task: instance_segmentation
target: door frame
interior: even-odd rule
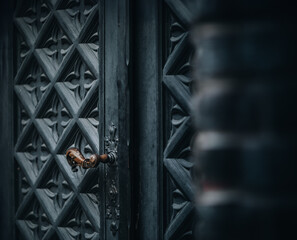
[[[163,49],[162,45],[163,27],[163,1],[157,0],[132,0],[132,28],[131,47],[133,64],[131,69],[132,87],[132,97],[131,126],[133,126],[132,133],[133,169],[131,178],[132,186],[133,226],[133,239],[150,240],[150,239],[163,240],[163,220],[164,214],[163,207],[163,183],[164,179],[163,168],[163,154],[162,101],[162,63]]]
[[[109,127],[113,124],[117,127],[118,141],[118,146],[117,153],[118,157],[116,169],[106,166],[102,166],[103,170],[100,175],[100,181],[105,183],[105,188],[100,191],[101,201],[101,218],[106,219],[105,226],[101,227],[101,235],[107,240],[120,239],[126,240],[130,239],[130,224],[131,212],[128,210],[131,209],[130,197],[131,193],[130,180],[130,175],[131,171],[130,166],[130,146],[130,85],[128,72],[130,67],[130,45],[129,12],[129,0],[117,0],[113,1],[101,0],[104,4],[104,30],[102,30],[104,37],[102,50],[104,51],[103,56],[103,66],[99,66],[102,70],[104,82],[104,87],[102,87],[104,93],[100,92],[99,100],[104,101],[104,123],[102,127],[104,132],[104,136],[109,136]],[[114,226],[114,219],[109,219],[108,214],[109,209],[120,214],[116,221],[117,226]],[[114,203],[110,197],[109,194],[114,186],[118,192]],[[117,232],[115,236],[111,228],[118,228]],[[115,185],[111,182],[115,179]]]

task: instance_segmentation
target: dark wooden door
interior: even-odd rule
[[[192,83],[190,72],[192,51],[188,33],[192,17],[191,8],[187,1],[168,0],[136,1],[120,0],[111,1],[97,0],[16,0],[13,8],[13,26],[10,30],[5,43],[11,51],[0,51],[8,62],[5,72],[8,85],[1,89],[9,103],[5,110],[7,118],[1,127],[11,146],[2,150],[11,161],[5,162],[8,170],[14,173],[13,181],[9,180],[11,176],[7,173],[7,188],[14,193],[8,198],[14,206],[10,213],[13,239],[144,239],[162,240],[193,239],[194,208],[192,203],[193,195],[191,180],[191,140],[193,136],[190,114],[190,102]],[[95,169],[72,171],[65,158],[65,151],[70,147],[78,147],[87,158],[93,153],[103,153],[117,142],[118,163],[116,167],[101,165]]]
[[[129,91],[127,73],[129,53],[128,34],[127,1],[67,0],[17,0],[14,7],[13,48],[13,84],[15,97],[14,124],[15,145],[14,149],[15,167],[15,239],[93,239],[128,239],[129,205],[129,144]],[[101,165],[97,168],[85,170],[80,167],[76,173],[72,171],[65,158],[65,151],[70,147],[78,147],[86,157],[93,153],[104,153],[107,148],[117,146],[118,161],[117,166]]]

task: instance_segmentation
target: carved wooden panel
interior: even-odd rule
[[[15,100],[17,112],[15,125],[17,128],[15,145],[16,175],[16,211],[17,239],[93,239],[99,239],[100,224],[98,196],[98,169],[86,170],[80,169],[76,172],[72,172],[64,157],[65,150],[72,146],[78,147],[86,157],[94,152],[99,153],[99,134],[98,127],[99,121],[98,106],[99,84],[100,79],[99,68],[99,51],[100,39],[98,34],[101,24],[99,16],[102,12],[97,0],[17,0],[14,15],[14,47],[15,51],[14,60],[14,78]]]
[[[192,80],[190,75],[191,67],[191,58],[193,51],[189,41],[189,25],[191,17],[189,8],[187,1],[183,2],[174,0],[167,0],[168,16],[168,22],[165,29],[168,33],[168,39],[166,44],[168,47],[168,54],[163,71],[163,82],[165,86],[167,94],[167,100],[166,108],[170,105],[170,113],[165,109],[165,116],[167,111],[167,115],[165,125],[169,132],[164,153],[164,165],[168,172],[170,181],[165,187],[170,196],[169,196],[167,212],[171,209],[171,213],[169,219],[165,225],[166,229],[164,239],[169,240],[174,240],[179,239],[184,240],[193,239],[194,210],[191,173],[192,164],[191,159],[191,143],[193,136],[190,113],[190,106],[192,87]]]

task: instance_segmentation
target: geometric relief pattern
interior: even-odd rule
[[[30,185],[27,179],[19,165],[15,165],[17,166],[16,169],[15,179],[17,180],[17,185],[20,186],[17,190],[16,194],[14,195],[16,196],[15,199],[16,205],[19,205],[24,199],[31,191],[31,183]]]
[[[94,228],[88,217],[83,209],[84,208],[76,208],[67,219],[64,220],[64,225],[58,228],[62,236],[66,238],[63,239],[71,239],[76,240],[74,239],[91,240],[99,240],[99,234]]]
[[[65,87],[71,91],[71,95],[75,102],[80,105],[81,103],[85,98],[87,94],[91,88],[93,86],[96,79],[94,75],[92,73],[87,67],[85,63],[79,59],[74,63],[73,68],[73,70],[66,76],[65,83],[64,82]]]
[[[71,48],[72,44],[67,35],[59,25],[56,19],[53,19],[51,24],[50,29],[43,38],[39,41],[37,50],[35,48],[35,52],[38,59],[51,79],[54,78],[61,65],[64,61]]]
[[[26,1],[18,1],[17,4],[21,4],[22,6],[18,8],[19,9],[15,12],[18,17],[14,20],[20,28],[20,29],[25,36],[28,40],[28,41],[31,46],[35,41],[42,26],[46,21],[50,15],[50,11],[49,6],[46,0],[28,0]]]
[[[89,101],[89,97],[93,95],[94,91],[98,90],[98,83],[96,75],[94,75],[86,63],[80,58],[77,52],[77,56],[72,58],[71,62],[69,62],[70,65],[67,70],[63,76],[56,85],[57,87],[57,91],[65,96],[65,100],[70,108],[72,112],[77,113],[83,104]]]
[[[47,162],[48,162],[51,157],[50,151],[49,150],[37,130],[35,128],[30,130],[28,135],[26,136],[22,146],[18,150],[15,155],[17,161],[21,168],[24,169],[25,173],[27,174],[29,179],[34,183],[36,180],[41,170],[45,164]]]
[[[30,203],[30,204],[26,210],[22,213],[17,221],[17,224],[20,229],[24,232],[26,232],[27,236],[30,239],[42,239],[43,237],[51,227],[51,224],[44,211],[42,207],[36,198],[34,198]]]
[[[194,195],[192,187],[191,171],[193,164],[191,160],[191,144],[193,136],[190,114],[191,108],[190,104],[191,100],[192,84],[192,80],[190,75],[191,69],[191,58],[193,51],[189,41],[189,35],[187,26],[189,25],[187,12],[182,11],[186,8],[179,8],[180,1],[167,1],[169,12],[169,26],[170,30],[168,55],[163,70],[163,83],[167,89],[170,108],[170,122],[166,123],[170,133],[166,145],[163,155],[163,162],[169,174],[170,184],[166,187],[171,190],[171,194],[169,204],[171,204],[171,215],[167,224],[164,237],[166,240],[173,239],[193,239],[194,208],[192,203]]]
[[[59,214],[63,208],[70,199],[73,194],[70,187],[68,183],[65,179],[63,175],[57,166],[54,166],[52,170],[50,175],[46,176],[46,179],[42,181],[37,190],[37,195],[40,199],[43,206],[44,205],[49,215],[52,219],[56,220]]]
[[[14,86],[17,109],[16,125],[18,130],[15,148],[15,157],[18,175],[16,194],[18,198],[16,210],[17,239],[99,239],[100,226],[98,194],[98,170],[94,169],[86,170],[79,168],[77,172],[73,172],[65,159],[65,150],[71,146],[78,147],[87,157],[95,152],[99,152],[98,118],[99,68],[99,41],[98,30],[100,25],[98,16],[99,12],[98,1],[88,0],[17,0],[14,17],[15,29],[15,50],[14,61],[15,67],[14,78]]]
[[[17,136],[19,136],[22,131],[23,133],[24,127],[25,129],[28,125],[30,121],[30,117],[26,110],[25,110],[23,105],[18,101],[17,100],[16,106],[17,104],[18,113],[17,118],[22,120],[21,121],[20,124],[16,127],[18,127],[17,130]]]
[[[50,82],[49,80],[35,59],[34,61],[34,59],[30,61],[30,66],[26,67],[26,71],[18,78],[15,87],[16,93],[19,97],[22,103],[26,103],[25,107],[27,107],[28,111],[32,114],[33,114],[38,104],[41,100],[44,94],[48,89]]]
[[[71,116],[69,112],[65,106],[64,106],[63,102],[57,93],[51,93],[48,101],[44,106],[41,113],[37,116],[36,123],[39,127],[42,135],[48,140],[49,144],[53,145],[53,149],[55,147],[58,141],[71,121]]]
[[[16,57],[14,60],[15,64],[13,65],[18,69],[20,68],[27,55],[29,54],[30,50],[29,46],[28,45],[25,40],[20,33],[16,32],[15,33],[15,39],[17,47],[15,50],[17,52]]]

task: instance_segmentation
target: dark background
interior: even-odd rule
[[[13,220],[13,205],[12,194],[13,190],[8,188],[13,180],[11,164],[8,164],[13,150],[8,148],[13,144],[9,144],[12,140],[12,133],[10,133],[8,129],[13,129],[9,126],[12,125],[12,93],[11,82],[9,82],[10,77],[9,77],[11,69],[9,69],[10,64],[4,64],[0,63],[0,94],[1,98],[0,107],[0,154],[1,152],[0,162],[1,169],[0,180],[0,239],[11,239],[12,233],[7,229],[12,229],[11,227]],[[0,27],[1,31],[0,38],[0,61],[3,62],[12,59],[12,49],[9,42],[10,26],[12,25],[12,21],[9,17],[11,12],[11,1],[7,0],[0,0]]]

